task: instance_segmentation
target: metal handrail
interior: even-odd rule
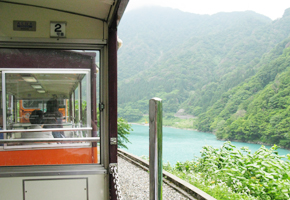
[[[20,139],[0,139],[0,144],[9,143],[26,143],[41,142],[45,143],[50,142],[100,142],[100,137],[88,137],[84,138],[44,138],[46,139],[38,138]]]
[[[0,130],[0,133],[6,133],[23,132],[40,132],[57,131],[79,131],[92,130],[92,128],[90,127],[85,127],[83,128],[53,128],[37,129],[21,129],[5,130]]]

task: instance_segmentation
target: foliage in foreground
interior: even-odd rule
[[[129,139],[127,137],[130,133],[130,131],[133,131],[130,124],[124,119],[122,117],[118,117],[117,122],[118,140],[118,148],[124,148],[128,149],[125,143],[130,143]],[[99,111],[97,108],[98,119],[100,119]],[[100,127],[100,121],[98,121],[97,127]]]
[[[117,122],[118,128],[118,148],[120,148],[120,147],[128,149],[126,145],[124,144],[126,143],[130,143],[130,142],[127,137],[130,133],[133,129],[132,129],[130,124],[128,124],[128,123],[125,119],[121,118],[118,118]]]
[[[268,149],[263,146],[252,155],[248,148],[244,147],[239,150],[229,142],[225,142],[220,149],[205,145],[201,151],[201,157],[193,160],[194,161],[178,162],[173,169],[170,165],[165,165],[164,169],[172,173],[189,182],[216,198],[224,200],[229,199],[240,199],[283,200],[290,199],[290,162],[282,160],[283,156],[279,156],[276,150],[279,148],[275,145],[269,149]],[[290,155],[288,153],[288,160],[290,159]]]

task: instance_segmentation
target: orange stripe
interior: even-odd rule
[[[94,151],[90,148],[72,148],[68,149],[51,149],[31,150],[9,151],[0,151],[0,166],[5,166],[26,165],[47,165],[70,164],[88,164],[92,163],[92,153],[96,151]]]

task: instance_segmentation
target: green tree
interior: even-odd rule
[[[125,143],[131,143],[127,137],[130,133],[130,131],[133,131],[130,124],[124,119],[121,117],[120,116],[117,120],[118,142],[118,147],[122,147],[128,149]],[[99,110],[98,108],[97,111],[98,119],[100,119]],[[100,127],[100,120],[98,120],[98,122],[97,126]]]
[[[118,118],[117,122],[118,128],[118,147],[122,147],[128,149],[126,145],[124,144],[127,143],[131,143],[127,137],[133,129],[132,129],[130,124],[128,124],[128,123],[125,119],[121,118]]]

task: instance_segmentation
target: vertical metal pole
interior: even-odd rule
[[[93,56],[91,67],[91,118],[92,120],[91,125],[93,129],[92,132],[92,137],[98,137],[97,130],[98,132],[97,123],[97,102],[96,97],[97,99],[97,95],[96,76],[96,72],[95,59]],[[98,147],[97,142],[93,142],[92,145],[92,158],[93,163],[98,163]],[[90,122],[89,120],[88,123]]]
[[[76,99],[75,98],[76,94],[75,96],[75,91],[73,91],[73,103],[72,101],[73,105],[73,124],[77,123],[76,122],[76,109],[75,103]]]
[[[69,102],[69,108],[70,122],[72,122],[73,118],[73,112],[72,109],[73,111],[72,105],[73,107],[72,100],[73,96],[72,93],[68,96],[70,97]]]
[[[79,88],[78,93],[79,96],[78,97],[79,111],[79,123],[81,128],[82,122],[82,85],[81,80],[78,85]]]
[[[5,85],[6,87],[5,82],[6,82],[5,79],[5,72],[3,72],[2,75],[2,107],[3,111],[2,109],[3,119],[3,130],[7,130],[6,127],[7,127],[6,116],[7,116],[6,111],[7,113],[6,108],[7,108],[6,105],[6,89]],[[7,139],[7,136],[5,132],[4,135],[4,139]],[[8,144],[4,144],[5,147]]]
[[[162,200],[162,100],[159,98],[154,98],[150,99],[149,104],[149,161],[150,181],[150,200]]]

